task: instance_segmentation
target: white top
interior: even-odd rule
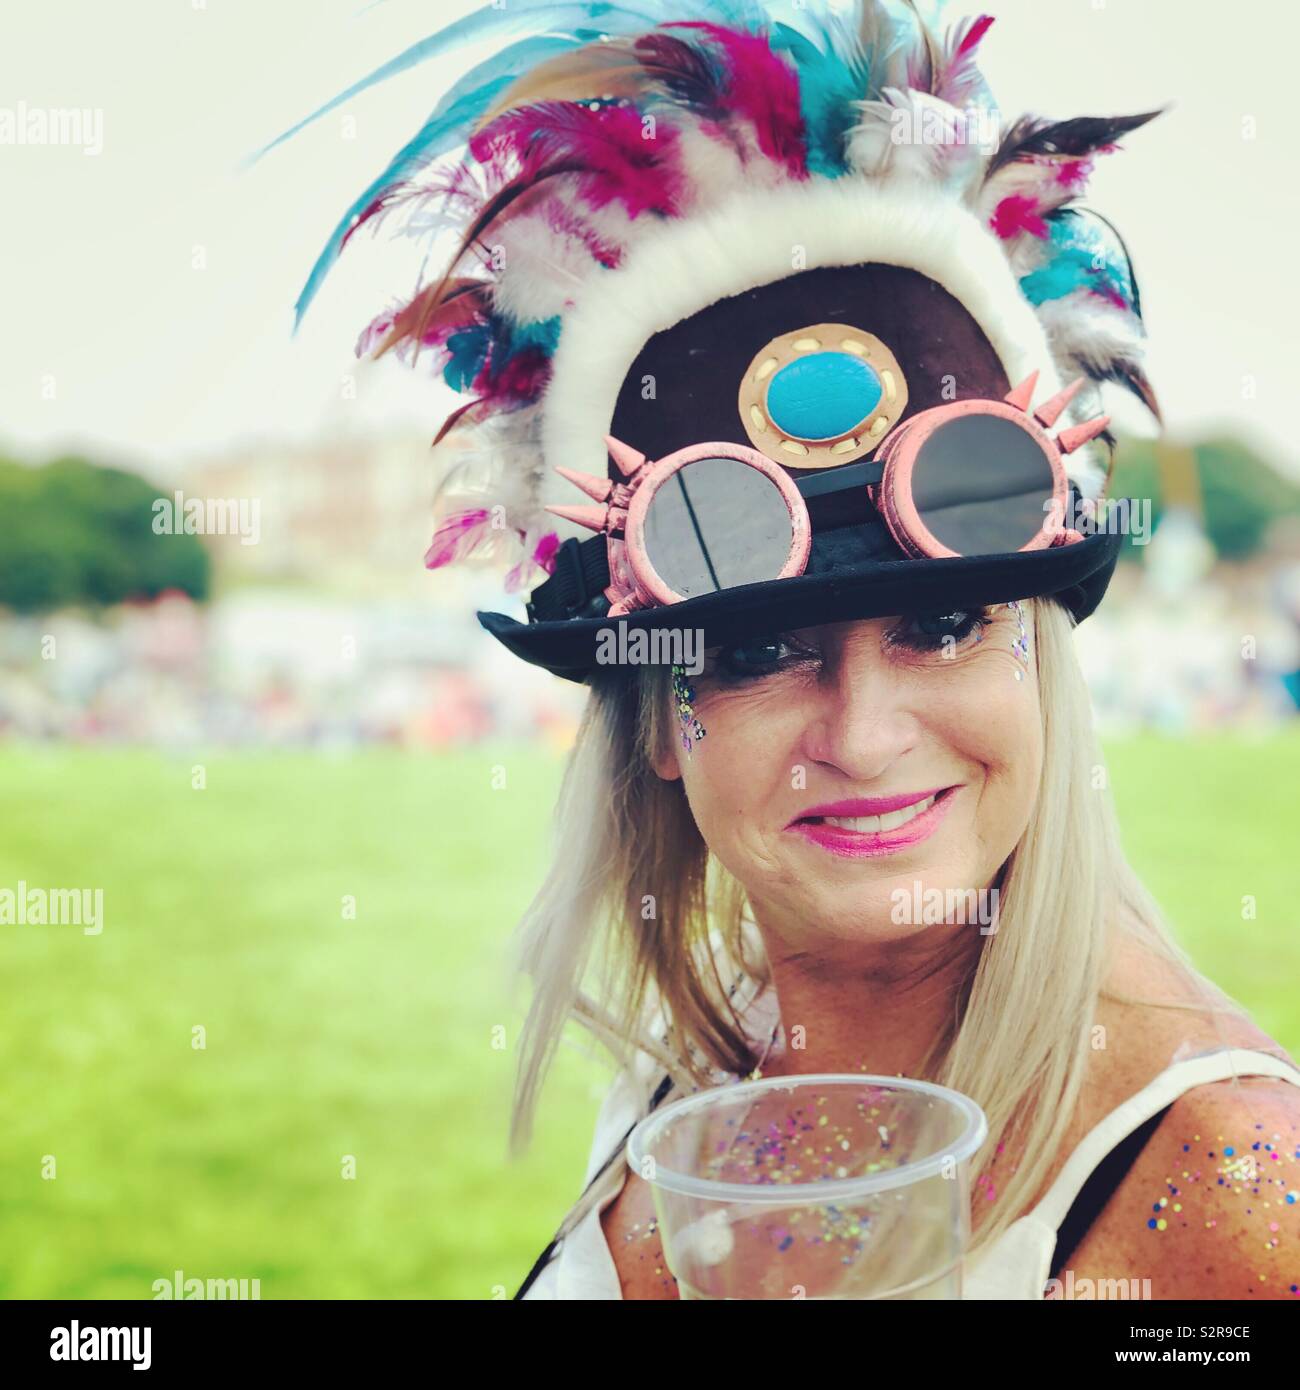
[[[1091,1172],[1120,1141],[1186,1091],[1198,1086],[1238,1076],[1272,1075],[1300,1086],[1300,1070],[1276,1056],[1248,1049],[1222,1049],[1173,1063],[1099,1122],[1079,1144],[1040,1203],[963,1268],[963,1300],[1043,1300],[1060,1224]],[[635,1085],[624,1071],[616,1079],[600,1108],[583,1186],[591,1184],[566,1217],[555,1252],[524,1295],[524,1299],[615,1300],[623,1298],[618,1273],[601,1225],[601,1215],[622,1190],[629,1169],[621,1149],[597,1183],[590,1178],[621,1144],[630,1128],[647,1113],[647,1093],[664,1069],[644,1051],[637,1056]],[[748,1033],[762,1044],[770,1035],[775,1022],[773,991],[764,991],[741,1014]],[[721,1070],[715,1074],[720,1085],[741,1079]]]

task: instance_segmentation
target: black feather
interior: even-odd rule
[[[1080,157],[1108,144],[1151,121],[1168,108],[1160,108],[1154,111],[1128,116],[1104,117],[1079,117],[1056,122],[1030,115],[1019,118],[1002,139],[986,170],[986,179],[1010,162],[1037,155],[1058,155]]]
[[[707,47],[672,36],[654,32],[642,36],[634,43],[634,51],[647,76],[672,101],[706,118],[722,119],[726,112],[727,71],[725,67]]]
[[[1152,384],[1140,366],[1131,361],[1119,361],[1102,372],[1088,371],[1088,375],[1099,381],[1111,381],[1126,388],[1144,404],[1158,422],[1163,425],[1163,416]]]

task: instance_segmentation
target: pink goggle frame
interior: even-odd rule
[[[733,460],[756,470],[776,488],[790,517],[790,539],[785,558],[767,579],[799,576],[807,566],[813,531],[807,504],[790,472],[756,450],[728,441],[694,444],[655,461],[610,435],[604,441],[624,480],[604,479],[558,466],[555,470],[585,493],[598,505],[577,506],[550,505],[545,510],[607,536],[610,583],[603,592],[610,602],[609,617],[686,600],[657,572],[646,545],[646,520],[657,492],[682,469],[707,459]],[[925,447],[939,427],[967,417],[1002,418],[1025,432],[1041,452],[1050,470],[1050,503],[1044,490],[1044,520],[1030,539],[1013,550],[1032,551],[1082,541],[1081,533],[1063,526],[1070,484],[1062,458],[1099,435],[1109,424],[1109,416],[1101,415],[1052,435],[1048,432],[1085,382],[1082,376],[1031,412],[1030,406],[1038,375],[1035,371],[1001,400],[963,400],[926,410],[902,422],[880,443],[875,460],[884,467],[879,481],[866,485],[869,498],[902,551],[915,558],[951,558],[963,553],[1013,553],[1009,551],[958,552],[943,544],[927,526],[913,496],[913,476]]]

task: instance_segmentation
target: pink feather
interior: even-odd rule
[[[434,569],[466,559],[482,541],[491,524],[491,511],[485,508],[475,508],[451,514],[438,525],[424,559],[425,568]]]
[[[1104,300],[1113,306],[1123,311],[1131,312],[1132,306],[1113,288],[1100,282],[1088,287],[1090,293]]]
[[[968,104],[970,98],[984,91],[984,80],[975,65],[975,50],[983,36],[994,21],[994,16],[981,15],[973,19],[966,19],[955,25],[946,37],[945,51],[941,56],[937,71],[932,74],[931,81],[932,94],[960,109]]]
[[[1094,170],[1094,165],[1091,157],[1066,161],[1061,163],[1056,173],[1056,181],[1065,186],[1071,188],[1084,186]]]
[[[494,402],[531,402],[539,397],[550,377],[551,359],[545,353],[535,349],[527,349],[511,357],[497,373],[490,358],[474,379],[472,386],[482,399]]]
[[[798,77],[793,68],[773,52],[766,37],[737,31],[703,21],[678,21],[661,28],[686,28],[703,32],[721,51],[727,67],[727,82],[724,97],[728,120],[745,119],[753,126],[761,153],[785,167],[792,177],[807,178],[805,131],[800,102]]]
[[[533,561],[549,574],[554,571],[555,556],[560,544],[558,533],[550,532],[543,536],[534,551]]]
[[[507,573],[504,586],[507,592],[515,592],[522,587],[532,567],[536,566],[549,575],[553,572],[555,555],[560,543],[558,535],[552,531],[543,535],[535,547],[531,556],[524,559]]]
[[[562,236],[581,243],[588,251],[596,263],[607,269],[615,268],[622,260],[623,250],[617,243],[601,237],[591,223],[577,214],[574,209],[557,199],[548,201],[545,210],[546,221],[552,230]]]
[[[995,20],[993,15],[981,15],[971,20],[963,20],[956,26],[952,38],[957,43],[952,57],[959,58],[969,55],[978,44],[985,33]]]
[[[990,226],[998,237],[1005,240],[1026,231],[1041,239],[1047,238],[1049,230],[1038,209],[1038,200],[1032,196],[1013,194],[1001,200],[996,206],[990,220]]]
[[[622,203],[631,218],[648,211],[670,216],[677,214],[683,191],[683,176],[677,160],[677,131],[663,122],[656,127],[653,139],[648,139],[641,115],[632,107],[604,107],[594,110],[580,103],[548,101],[507,111],[477,133],[469,143],[470,153],[499,181],[523,186],[556,173],[573,173],[583,199],[596,210],[616,201]]]

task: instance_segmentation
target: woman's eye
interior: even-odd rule
[[[782,637],[772,637],[752,640],[718,649],[717,664],[722,674],[738,680],[771,673],[809,654],[805,649]]]
[[[903,620],[889,635],[889,643],[920,651],[946,649],[962,644],[972,637],[978,640],[989,621],[987,613],[968,610],[955,610],[947,613],[917,615]]]

